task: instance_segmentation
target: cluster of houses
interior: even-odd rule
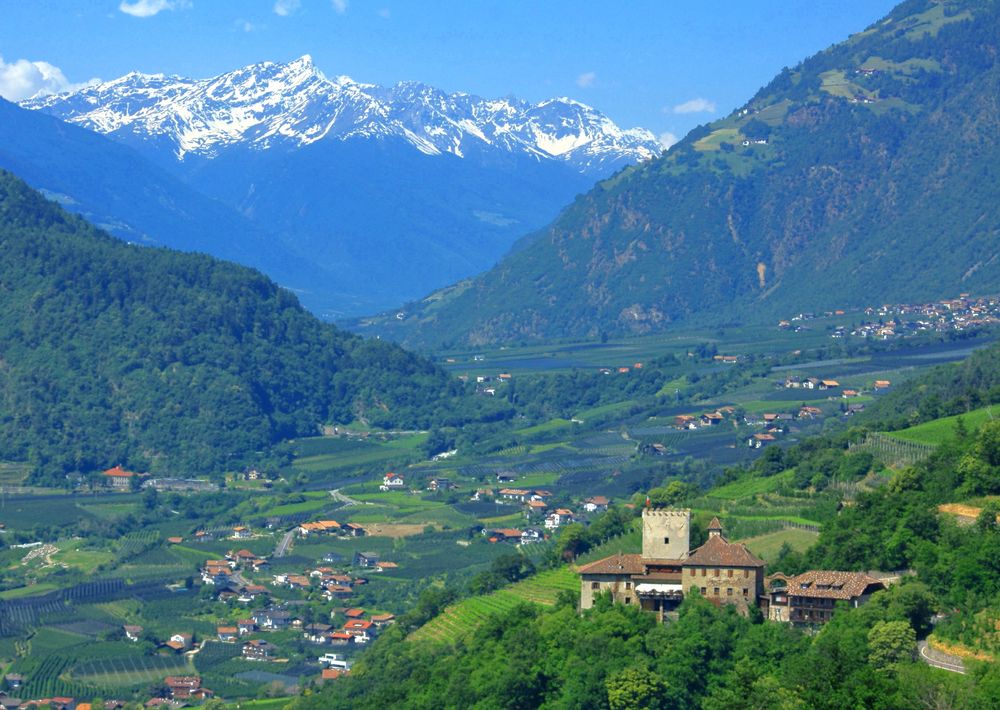
[[[581,609],[591,608],[600,594],[609,594],[615,603],[638,606],[663,618],[672,613],[687,594],[695,590],[703,597],[718,605],[734,605],[744,613],[757,606],[771,620],[801,625],[825,624],[833,615],[838,601],[857,607],[867,601],[873,593],[886,588],[882,581],[865,573],[814,570],[792,577],[779,574],[766,577],[764,563],[742,544],[728,541],[717,517],[708,525],[708,541],[695,549],[690,549],[690,510],[652,509],[647,507],[642,514],[642,552],[637,554],[616,554],[581,567]]]
[[[674,416],[673,423],[674,428],[681,430],[694,430],[716,426],[721,424],[734,414],[735,408],[731,406],[724,406],[710,412],[706,412],[699,415],[693,415],[687,414]]]
[[[496,376],[480,375],[475,377],[476,387],[476,393],[480,395],[491,396],[495,396],[497,391],[497,384],[504,385],[513,382],[513,377],[511,373],[500,373]],[[463,381],[468,381],[469,377],[465,375],[458,378]]]
[[[620,374],[627,374],[633,371],[638,371],[642,370],[644,366],[642,362],[636,362],[631,366],[619,366],[616,368],[602,367],[598,368],[600,373],[606,375],[610,375],[615,373]]]
[[[342,646],[350,644],[365,644],[374,639],[382,629],[395,622],[395,616],[389,613],[371,614],[360,608],[335,609],[331,614],[331,620],[341,614],[344,618],[339,626],[323,623],[306,623],[285,608],[272,607],[253,611],[248,618],[240,620],[234,625],[217,627],[217,640],[224,643],[242,643],[241,656],[248,660],[266,661],[275,660],[277,651],[274,644],[261,637],[247,638],[256,634],[290,630],[300,632],[305,640],[315,645]]]
[[[300,537],[305,538],[312,536],[336,536],[359,537],[364,536],[366,532],[363,526],[353,523],[342,523],[332,520],[321,520],[301,524],[294,530]]]
[[[957,332],[1000,324],[1000,297],[994,296],[973,298],[968,294],[962,294],[957,298],[919,304],[889,304],[876,307],[867,307],[861,311],[870,319],[848,329],[846,325],[836,327],[830,337],[839,338],[850,336],[884,340],[911,336],[923,333]],[[810,320],[818,316],[810,313],[802,313],[792,318],[780,320],[777,327],[798,332],[806,328],[795,322]],[[843,309],[823,313],[826,317],[846,315]]]

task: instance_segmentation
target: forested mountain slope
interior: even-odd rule
[[[993,292],[1000,274],[997,231],[1000,226],[1000,184],[995,173],[1000,155],[1000,13],[996,2],[909,0],[871,27],[785,71],[726,118],[695,130],[660,159],[622,171],[575,201],[549,229],[535,235],[487,273],[367,323],[370,329],[413,344],[483,343],[660,331],[681,320],[725,322],[786,316],[802,311],[938,298],[964,291]]]
[[[107,467],[119,463],[146,470],[193,474],[234,466],[285,437],[315,433],[320,423],[364,418],[377,424],[422,427],[446,411],[455,414],[452,383],[442,371],[392,345],[361,339],[319,321],[300,306],[295,297],[255,271],[208,257],[125,245],[46,200],[8,172],[0,174],[0,460],[30,461],[38,472],[60,477],[63,472]]]

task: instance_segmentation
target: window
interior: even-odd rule
[[[592,590],[599,590],[600,588],[600,583],[598,582],[592,582],[591,587]]]
[[[743,588],[742,593],[743,591],[743,595],[746,599],[748,596],[748,588]]]
[[[744,569],[744,578],[748,578],[749,576],[749,569]]]
[[[727,571],[728,573],[728,577],[731,578],[732,578],[734,574],[734,570],[732,569],[728,569]]]
[[[720,596],[720,591],[719,587],[714,587],[714,592],[713,590],[714,596]]]
[[[626,581],[625,585],[625,589],[627,590],[631,590],[632,586],[632,584],[630,581]]]
[[[732,597],[733,595],[733,589],[732,587],[728,587],[727,590],[727,595],[728,597]]]
[[[702,596],[705,596],[707,593],[707,588],[705,587],[701,587],[700,590]]]
[[[721,576],[721,570],[717,568],[714,571],[714,576],[717,577]]]
[[[692,568],[690,570],[690,576],[695,576],[696,574],[696,569]]]
[[[706,576],[707,572],[707,568],[701,568],[701,576],[704,577]]]
[[[627,605],[631,603],[631,597],[625,597],[624,599],[624,603]]]

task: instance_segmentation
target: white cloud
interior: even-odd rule
[[[179,9],[184,9],[191,6],[189,0],[133,0],[131,3],[126,0],[122,0],[119,6],[119,10],[124,13],[132,16],[142,18],[154,16],[163,11]]]
[[[260,26],[250,21],[241,19],[237,19],[234,23],[236,27],[246,33],[254,32],[262,28]]]
[[[716,113],[716,105],[713,101],[700,97],[698,97],[677,105],[673,107],[673,112],[678,114],[699,113],[703,112],[708,113]]]
[[[276,0],[273,9],[274,13],[283,17],[291,15],[301,7],[301,0]]]
[[[586,72],[579,75],[576,80],[577,87],[586,88],[593,87],[597,79],[597,76],[595,72]]]
[[[379,17],[386,19],[391,19],[391,12],[389,8],[381,8],[378,12]]]
[[[71,84],[59,68],[47,62],[21,59],[7,64],[0,56],[0,96],[11,101],[18,101],[38,95],[45,95],[73,90],[97,81],[96,79],[80,84]]]
[[[664,132],[659,135],[658,140],[661,145],[664,149],[668,149],[679,141],[679,138],[674,134],[668,131],[669,132]]]
[[[331,3],[335,11],[339,14],[345,14],[348,8],[348,0],[331,0]]]

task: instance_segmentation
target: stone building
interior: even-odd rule
[[[765,591],[764,586],[765,563],[754,555],[742,543],[731,543],[724,537],[721,523],[714,517],[708,528],[708,539],[705,544],[690,553],[683,562],[683,585],[686,590],[697,586],[702,596],[715,603],[734,604],[744,609],[758,605]]]
[[[709,537],[705,544],[694,550],[690,550],[690,510],[646,509],[642,513],[643,539],[641,554],[616,554],[581,567],[581,609],[591,608],[597,595],[610,591],[614,603],[635,604],[660,616],[675,609],[691,587],[697,587],[703,596],[718,604],[735,604],[744,610],[758,603],[764,593],[764,563],[749,552],[743,544],[727,542],[717,517],[709,525]]]

